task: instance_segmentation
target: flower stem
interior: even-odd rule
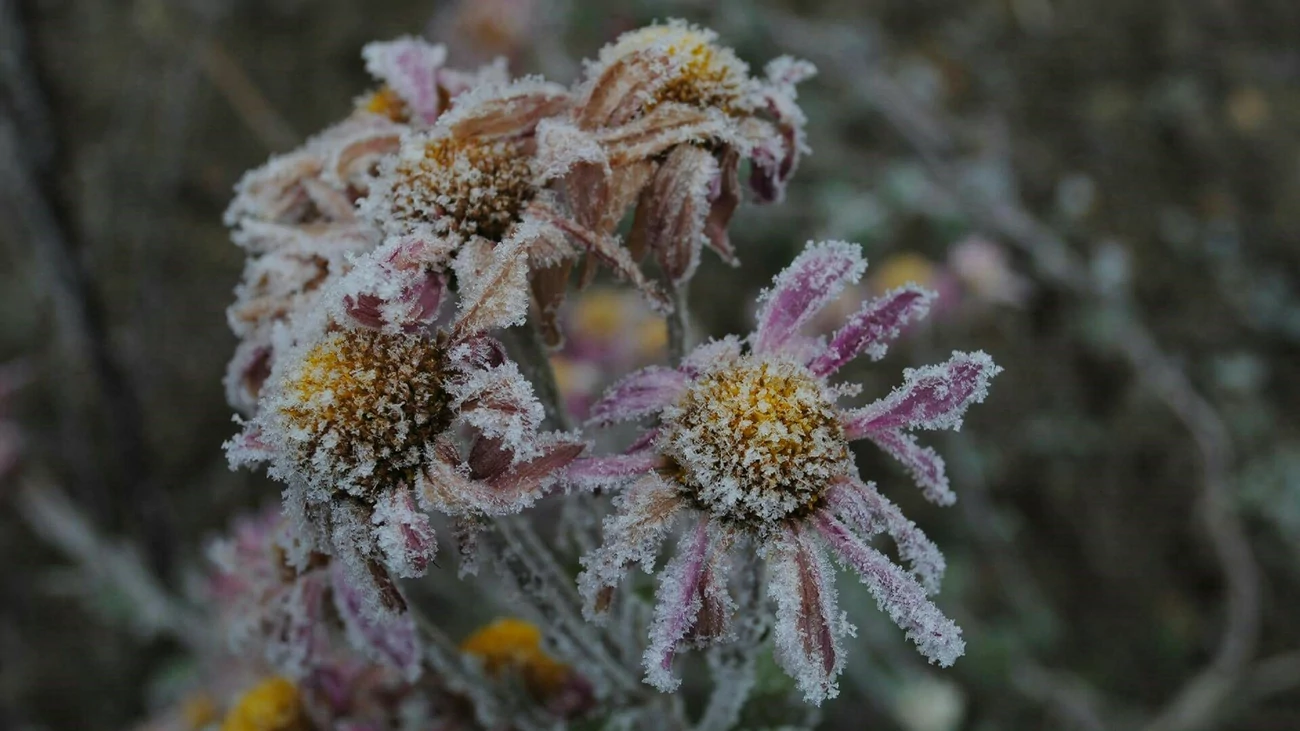
[[[553,428],[568,431],[574,428],[573,422],[564,405],[555,374],[537,326],[533,319],[529,318],[528,322],[507,331],[518,350],[517,358],[523,374],[533,385],[546,414],[547,420]]]
[[[669,292],[673,307],[672,312],[666,316],[668,335],[668,344],[670,360],[674,366],[680,363],[688,350],[689,320],[687,289],[687,283],[677,285],[666,279],[664,283]]]

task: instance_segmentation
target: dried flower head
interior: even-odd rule
[[[878,360],[904,325],[926,313],[932,295],[908,285],[864,304],[828,341],[806,339],[798,331],[866,268],[857,246],[834,242],[809,246],[761,297],[757,329],[743,342],[733,338],[702,345],[676,369],[646,368],[618,382],[592,410],[597,423],[657,416],[659,421],[624,455],[578,460],[567,471],[569,481],[587,487],[626,487],[616,500],[618,511],[605,522],[605,544],[584,557],[579,584],[592,617],[602,617],[629,565],[652,566],[659,547],[680,515],[694,516],[677,554],[662,573],[645,661],[647,681],[666,691],[677,687],[671,663],[679,646],[724,638],[736,606],[727,589],[731,550],[750,541],[767,564],[770,598],[776,603],[776,656],[812,703],[834,696],[843,659],[840,639],[853,628],[838,609],[825,547],[861,576],[881,606],[931,660],[947,666],[964,650],[959,630],[925,596],[936,589],[944,564],[935,546],[869,483],[859,479],[848,443],[866,437],[905,463],[933,501],[951,502],[940,459],[908,434],[911,429],[957,428],[968,405],[984,400],[989,381],[999,370],[985,353],[957,354],[946,364],[905,372],[905,384],[885,398],[859,409],[841,407],[837,400],[857,389],[827,382],[840,367],[863,352]],[[894,538],[911,576],[865,542],[882,531]]]

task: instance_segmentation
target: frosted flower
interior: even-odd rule
[[[815,72],[810,64],[784,57],[769,63],[765,79],[755,78],[732,50],[718,44],[715,32],[676,21],[628,32],[602,50],[597,61],[588,66],[569,119],[550,120],[537,131],[548,177],[559,178],[578,222],[602,234],[613,231],[634,202],[636,213],[628,244],[635,259],[650,250],[673,282],[688,280],[698,263],[700,249],[706,244],[729,262],[736,260],[725,229],[742,196],[737,172],[743,158],[752,162],[751,186],[760,201],[778,200],[806,145],[803,138],[804,118],[795,100],[795,85]]]
[[[434,331],[413,321],[382,328],[368,326],[369,314],[356,312],[358,302],[342,294],[380,286],[396,270],[359,265],[331,290],[318,310],[283,333],[286,342],[264,389],[258,414],[227,447],[233,465],[267,462],[269,475],[285,483],[286,511],[295,518],[299,543],[289,561],[298,568],[309,562],[312,551],[333,556],[358,577],[353,583],[368,593],[367,606],[383,605],[392,583],[387,576],[420,577],[431,562],[437,546],[426,511],[436,511],[472,522],[484,516],[515,513],[534,503],[556,479],[554,472],[582,453],[585,444],[573,436],[540,431],[544,413],[531,387],[499,343],[483,333],[520,322],[527,303],[518,297],[527,268],[526,257],[516,244],[502,243],[492,248],[482,269],[462,279],[460,308],[449,329]]]
[[[230,405],[251,414],[275,356],[271,335],[275,325],[312,306],[326,286],[351,269],[353,258],[372,250],[383,240],[379,231],[356,214],[356,201],[368,193],[380,159],[397,151],[404,131],[432,123],[476,77],[444,68],[445,50],[415,39],[370,43],[363,52],[369,70],[384,86],[361,103],[351,115],[307,141],[301,148],[272,159],[243,176],[224,218],[235,242],[250,254],[227,319],[241,341],[227,370],[226,389]],[[441,292],[441,279],[427,285],[426,290]]]
[[[727,590],[731,551],[750,544],[767,563],[769,595],[776,605],[776,657],[812,703],[837,695],[836,678],[844,663],[841,639],[854,629],[838,608],[826,549],[861,577],[884,610],[930,660],[946,666],[964,651],[959,629],[926,598],[938,585],[945,563],[937,548],[857,471],[848,444],[866,438],[903,462],[932,501],[952,502],[941,460],[932,450],[919,446],[910,432],[916,429],[958,428],[967,407],[984,399],[989,381],[999,370],[985,353],[957,353],[945,364],[906,371],[902,387],[862,409],[840,406],[837,400],[858,390],[827,381],[840,367],[862,353],[878,360],[903,326],[926,313],[932,295],[911,285],[867,302],[827,339],[809,339],[798,332],[848,284],[857,281],[865,269],[858,247],[837,241],[809,246],[761,297],[757,328],[745,341],[731,338],[702,345],[676,369],[654,367],[635,372],[613,387],[593,409],[594,422],[605,423],[654,416],[658,421],[625,455],[582,459],[569,466],[567,480],[588,488],[621,486],[616,513],[605,521],[605,544],[584,557],[579,586],[593,619],[603,616],[631,563],[651,570],[660,545],[680,518],[690,518],[676,555],[662,571],[644,664],[647,681],[665,691],[678,687],[671,665],[679,647],[726,639],[732,615],[758,607],[737,607]],[[866,542],[880,532],[891,535],[910,574]]]

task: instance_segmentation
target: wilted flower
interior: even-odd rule
[[[958,629],[925,596],[936,589],[945,564],[936,547],[888,501],[859,476],[848,444],[866,438],[904,463],[931,500],[943,504],[953,501],[939,456],[915,442],[911,429],[959,428],[966,407],[983,399],[997,368],[985,353],[955,354],[946,364],[905,371],[903,385],[886,397],[862,408],[842,408],[836,401],[859,390],[827,379],[859,353],[878,360],[904,324],[925,314],[932,295],[909,285],[865,303],[828,341],[801,336],[798,330],[866,268],[856,246],[834,241],[808,247],[780,276],[762,298],[756,330],[744,341],[733,338],[702,345],[676,369],[646,368],[616,384],[593,410],[596,423],[658,416],[657,423],[624,455],[579,460],[568,469],[568,480],[587,487],[627,485],[616,501],[617,513],[606,520],[604,545],[584,557],[579,584],[591,616],[600,618],[631,563],[651,568],[659,547],[681,515],[693,517],[676,554],[661,576],[644,664],[648,682],[665,691],[677,687],[671,664],[679,646],[723,639],[737,607],[727,590],[731,550],[750,542],[767,564],[769,595],[776,604],[775,638],[778,662],[793,676],[808,700],[815,703],[837,694],[835,679],[844,664],[840,639],[854,629],[838,608],[825,548],[860,575],[881,606],[931,660],[948,666],[965,648]],[[865,542],[882,531],[894,538],[911,576]]]
[[[322,290],[350,268],[353,257],[375,249],[382,239],[379,231],[356,214],[356,201],[368,193],[380,159],[396,151],[405,130],[430,125],[468,85],[492,73],[467,74],[444,68],[445,50],[414,39],[370,43],[363,52],[369,70],[384,86],[361,102],[350,116],[317,135],[295,151],[275,157],[244,176],[224,217],[234,240],[250,254],[234,303],[228,311],[229,324],[241,342],[226,374],[228,401],[241,411],[252,412],[273,360],[272,331],[274,324],[311,307]]]
[[[589,65],[570,118],[545,122],[538,130],[549,177],[559,177],[578,222],[602,235],[612,231],[633,201],[638,201],[629,245],[635,258],[652,250],[665,273],[677,284],[692,276],[702,245],[708,245],[730,262],[736,261],[725,230],[741,196],[737,170],[742,159],[752,161],[751,186],[761,202],[778,200],[806,145],[803,138],[804,117],[795,101],[795,85],[815,73],[811,64],[783,57],[769,63],[765,80],[750,77],[748,66],[730,49],[718,44],[715,32],[675,21],[626,33],[601,51],[598,61]]]

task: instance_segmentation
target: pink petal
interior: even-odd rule
[[[417,488],[430,508],[454,516],[491,515],[515,514],[532,505],[545,494],[545,489],[560,477],[561,470],[586,448],[584,443],[567,440],[561,436],[541,441],[541,454],[533,460],[515,465],[510,470],[483,480],[472,478],[467,469],[449,463],[440,458],[432,459],[422,474],[417,477]]]
[[[979,351],[973,353],[955,353],[947,363],[916,369],[907,369],[904,373],[905,382],[888,396],[863,408],[848,412],[842,417],[847,436],[851,439],[899,429],[960,429],[963,415],[970,404],[982,402],[986,396],[990,379],[1001,371],[986,353]]]
[[[278,671],[292,678],[302,678],[322,660],[328,641],[325,631],[324,601],[325,587],[323,576],[318,572],[297,577],[292,585],[276,595],[267,608],[263,623],[266,632],[263,638],[247,638],[264,643],[261,649],[266,661]]]
[[[846,284],[857,281],[866,269],[858,246],[839,241],[829,241],[810,245],[783,271],[775,278],[773,287],[761,296],[754,345],[755,353],[767,353],[777,351],[806,323],[839,293]]]
[[[683,394],[689,385],[688,376],[676,370],[659,367],[649,367],[633,373],[613,385],[592,408],[590,423],[601,424],[634,420],[655,413],[674,402]]]
[[[961,630],[930,601],[921,585],[886,557],[857,538],[837,519],[823,511],[815,514],[816,527],[846,566],[856,571],[879,605],[928,659],[944,667],[950,666],[964,652],[965,644],[961,637]]]
[[[423,575],[436,554],[437,545],[434,531],[426,514],[419,510],[413,490],[403,488],[390,491],[380,496],[375,502],[372,522],[375,526],[375,540],[383,554],[387,565],[397,576],[404,578],[415,578]]]
[[[432,45],[420,39],[407,37],[385,42],[372,42],[362,50],[368,72],[377,79],[388,85],[409,107],[413,116],[426,124],[432,124],[442,112],[437,81],[439,73],[446,61],[446,49],[440,45]]]
[[[936,545],[891,502],[878,492],[874,484],[845,481],[832,486],[826,496],[828,508],[861,536],[867,537],[886,532],[896,543],[900,557],[911,565],[913,572],[929,594],[936,593],[946,568],[946,561]]]
[[[604,487],[616,486],[625,482],[630,478],[646,474],[667,465],[665,458],[652,448],[627,454],[586,458],[574,461],[564,472],[563,480],[567,483],[588,490]]]
[[[955,502],[956,496],[950,489],[944,461],[933,448],[920,446],[914,436],[898,430],[873,433],[867,436],[870,441],[899,461],[914,479],[928,500],[939,505],[950,505]]]
[[[680,679],[673,676],[672,665],[676,649],[694,625],[703,603],[699,592],[709,548],[709,519],[703,519],[698,522],[695,530],[683,537],[676,556],[661,573],[655,599],[654,618],[651,625],[649,643],[643,656],[647,682],[663,692],[672,692],[680,686]]]
[[[843,651],[840,639],[853,631],[837,607],[833,572],[822,549],[808,531],[797,525],[762,546],[769,573],[768,596],[777,603],[775,622],[775,645],[777,662],[794,680],[808,702],[818,706],[824,700],[838,696],[836,678],[843,667]]]
[[[414,620],[404,608],[394,611],[383,608],[381,603],[368,596],[377,592],[398,591],[387,574],[362,575],[351,567],[345,568],[343,563],[336,561],[330,566],[335,607],[353,646],[367,655],[396,669],[409,681],[420,676],[422,653]]]
[[[583,571],[578,578],[578,588],[584,600],[584,613],[589,619],[598,621],[604,617],[613,598],[614,591],[620,584],[630,564],[640,563],[647,572],[651,570],[659,547],[683,506],[674,486],[657,475],[648,474],[614,499],[615,513],[604,519],[604,540],[601,546],[581,558]]]
[[[898,337],[904,326],[925,316],[935,295],[914,285],[906,285],[868,302],[840,329],[833,336],[828,346],[810,365],[810,369],[819,376],[829,375],[864,351],[873,360],[878,360],[885,355],[889,342]]]

